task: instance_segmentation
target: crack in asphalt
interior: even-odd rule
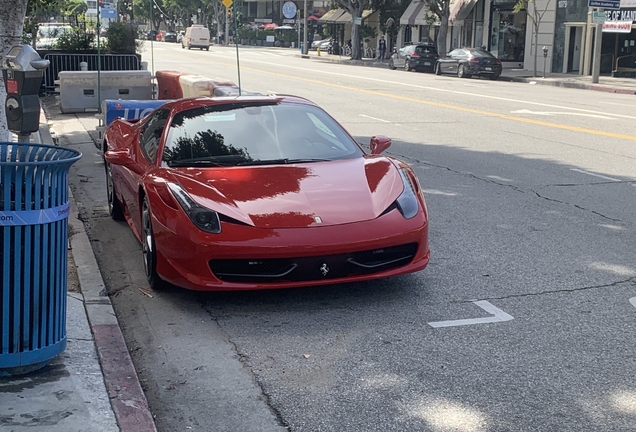
[[[552,290],[533,293],[512,294],[512,295],[497,297],[488,297],[480,299],[458,300],[453,303],[472,303],[476,301],[485,300],[487,301],[492,300],[501,300],[515,298],[539,296],[548,294],[567,293],[583,291],[594,289],[607,288],[615,287],[623,284],[630,283],[636,285],[636,277],[631,277],[624,280],[616,281],[608,284],[587,286],[575,288]]]
[[[499,186],[503,186],[524,194],[533,194],[537,197],[548,201],[571,206],[577,209],[582,210],[611,221],[628,224],[628,222],[605,215],[597,211],[580,206],[580,205],[544,196],[532,189],[524,189],[517,186],[496,181],[492,179],[483,178],[471,173],[454,170],[448,167],[442,166],[401,155],[396,156],[404,160],[409,160],[419,164],[446,170],[453,173],[473,178],[477,180],[492,184]],[[545,185],[540,187],[539,190],[547,187],[572,186],[604,185],[607,184],[632,184],[635,182],[629,181],[621,181],[619,182],[602,182],[575,184],[567,184],[561,185],[557,184],[553,185]]]

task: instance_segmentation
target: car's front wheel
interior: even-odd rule
[[[393,59],[390,59],[388,65],[389,69],[393,70],[397,69],[396,68],[393,62]]]
[[[161,288],[165,284],[156,271],[157,257],[155,242],[152,227],[152,217],[150,208],[148,202],[148,198],[144,196],[142,207],[142,239],[142,250],[144,262],[144,268],[148,283],[151,289],[156,290]]]
[[[458,67],[457,74],[459,78],[470,78],[470,75],[466,73],[465,68],[466,67],[462,64],[461,63]]]
[[[113,178],[111,165],[105,161],[106,180],[107,192],[107,200],[108,210],[109,214],[113,220],[120,221],[125,220],[122,206],[117,198]]]
[[[412,70],[410,64],[409,60],[407,59],[406,58],[404,66],[404,70],[407,71],[407,72]]]

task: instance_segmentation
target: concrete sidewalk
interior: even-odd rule
[[[156,428],[113,309],[108,296],[88,237],[71,193],[71,210],[69,218],[69,230],[70,244],[67,307],[67,349],[40,370],[23,375],[11,376],[0,370],[0,431],[67,432],[156,432]],[[93,140],[77,116],[67,116],[64,121],[66,129],[72,129],[74,136],[87,141]],[[40,131],[31,135],[31,143],[54,144],[47,124],[40,124]],[[64,146],[63,137],[58,145]]]

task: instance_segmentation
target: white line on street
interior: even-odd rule
[[[455,320],[431,322],[428,322],[429,325],[435,328],[458,326],[479,324],[492,323],[507,321],[514,319],[512,316],[504,312],[487,301],[486,300],[472,302],[477,306],[494,315],[495,316],[480,318]]]
[[[391,84],[440,92],[451,93],[502,101],[552,108],[590,113],[595,114],[636,120],[636,116],[612,113],[590,110],[579,108],[556,105],[517,99],[494,96],[485,94],[479,94],[454,90],[445,89],[437,87],[425,86],[397,81],[388,80],[381,78],[373,78],[350,74],[327,71],[320,71],[321,74],[347,77],[359,80],[379,82],[386,84]],[[280,65],[286,69],[293,69],[311,72],[316,72],[315,69],[286,65]],[[247,60],[253,63],[259,63],[270,65],[272,63],[251,59]],[[215,53],[220,56],[226,56],[233,57],[229,54],[221,54]]]
[[[375,120],[386,123],[390,123],[390,121],[378,118],[377,118],[370,116],[362,114],[359,114],[359,116],[367,118],[374,120]]]
[[[533,111],[525,109],[521,110],[511,111],[511,113],[516,114],[525,114],[545,116],[558,115],[567,115],[582,116],[598,118],[610,120],[614,120],[615,118],[596,114],[583,113],[573,112],[555,112]]]
[[[635,307],[636,307],[636,297],[633,297],[629,299],[630,303]]]
[[[605,179],[611,181],[620,182],[621,180],[605,176],[598,174],[593,173],[578,169],[571,169],[571,171],[579,172],[580,173]]]

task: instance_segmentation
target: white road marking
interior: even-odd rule
[[[527,114],[544,116],[559,115],[570,115],[591,117],[612,120],[615,118],[596,114],[581,113],[567,112],[549,112],[533,111],[525,109],[521,110],[511,111],[511,113],[516,114]]]
[[[472,302],[477,306],[494,315],[495,316],[489,317],[444,321],[428,322],[429,325],[435,328],[458,326],[479,324],[492,323],[507,321],[514,319],[512,316],[504,312],[487,301],[486,300]]]
[[[378,118],[377,118],[370,116],[362,114],[359,114],[359,116],[367,118],[374,120],[375,120],[386,123],[390,123],[390,121]]]
[[[320,74],[339,76],[361,80],[378,82],[386,84],[391,84],[427,90],[465,95],[482,98],[537,106],[590,113],[595,114],[636,120],[636,116],[625,115],[584,109],[537,102],[500,97],[484,94],[479,94],[454,90],[444,89],[437,87],[425,86],[397,81],[393,81],[380,78],[363,77],[363,76],[327,71],[321,71]],[[286,65],[279,65],[287,69],[293,69],[310,72],[316,72],[316,69]],[[253,63],[261,63],[267,65],[271,65],[271,63],[252,59],[248,60]],[[226,55],[232,57],[231,53]],[[333,64],[336,67],[341,65]]]
[[[629,299],[630,303],[635,307],[636,307],[636,297],[633,297]]]
[[[611,181],[620,182],[621,180],[605,176],[598,174],[593,173],[578,169],[571,169],[571,171],[579,172],[580,173],[605,179]]]

